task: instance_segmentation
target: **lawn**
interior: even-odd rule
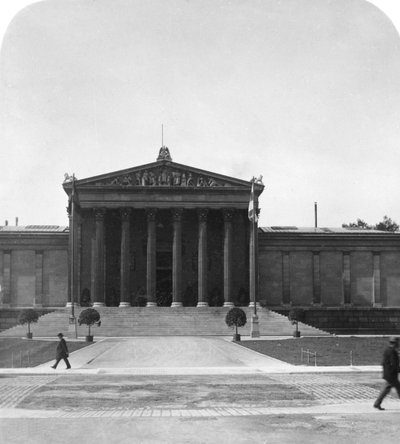
[[[307,364],[307,355],[304,351],[309,351],[316,354],[317,366],[346,366],[351,364],[356,365],[380,365],[384,348],[388,345],[388,338],[378,337],[303,337],[301,338],[296,338],[277,340],[245,340],[237,343],[243,346],[264,354],[294,365],[303,365]],[[315,358],[311,354],[309,365],[315,365]],[[303,363],[301,360],[302,350],[303,348]]]
[[[0,368],[8,368],[33,367],[38,365],[55,359],[55,354],[57,343],[58,341],[35,340],[11,338],[0,338]],[[70,353],[91,344],[92,343],[80,342],[68,342],[68,348]]]

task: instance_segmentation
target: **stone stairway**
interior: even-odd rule
[[[206,307],[202,308],[190,307],[129,307],[125,308],[107,307],[96,308],[101,316],[101,327],[92,327],[92,336],[114,336],[118,337],[131,336],[198,336],[215,335],[228,336],[234,333],[225,323],[225,316],[230,308],[218,307]],[[34,337],[55,337],[58,332],[62,332],[68,337],[70,309],[64,308],[41,316],[36,324],[30,325]],[[292,336],[295,327],[288,321],[287,317],[260,307],[257,312],[259,318],[260,334],[270,336]],[[28,327],[18,325],[0,333],[0,337],[24,337]],[[302,336],[318,336],[330,334],[305,324],[299,323],[299,328]],[[247,324],[239,329],[239,333],[244,336],[250,335],[251,319],[253,308],[243,307],[247,317]],[[78,336],[87,336],[87,326],[78,326]],[[82,308],[75,308],[75,314],[77,319]]]

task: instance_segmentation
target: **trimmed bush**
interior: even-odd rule
[[[237,339],[238,337],[238,327],[241,327],[245,325],[247,321],[246,314],[241,308],[235,307],[231,309],[230,309],[226,315],[225,321],[228,326],[231,327],[235,327],[235,335]]]
[[[95,323],[99,326],[101,325],[100,316],[99,312],[96,310],[92,308],[87,308],[80,313],[78,320],[78,324],[81,325],[83,324],[88,326],[88,336],[91,336],[91,328]]]
[[[34,309],[23,309],[19,315],[18,320],[19,324],[24,325],[24,324],[28,324],[28,329],[27,336],[28,338],[32,338],[32,334],[30,330],[30,325],[31,323],[35,323],[38,321],[39,315]]]

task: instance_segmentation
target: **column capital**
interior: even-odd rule
[[[205,222],[207,221],[208,209],[204,208],[205,209],[199,209],[197,210],[198,220],[201,222]]]
[[[97,208],[93,210],[95,211],[94,212],[96,221],[100,221],[99,222],[104,220],[104,217],[106,212],[105,208]]]
[[[121,216],[122,220],[122,221],[126,221],[130,219],[129,218],[132,212],[132,209],[130,208],[121,208],[120,211]]]
[[[231,222],[235,211],[233,208],[225,208],[227,209],[223,209],[222,211],[225,223],[226,222]]]
[[[173,208],[172,211],[172,215],[173,221],[181,221],[182,216],[183,212],[183,209],[181,208]]]
[[[155,208],[150,208],[146,210],[147,219],[150,223],[150,221],[155,221],[157,212],[157,209]]]

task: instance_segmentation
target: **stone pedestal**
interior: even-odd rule
[[[259,322],[258,316],[253,314],[251,320],[251,331],[250,336],[253,338],[258,338],[260,337]]]

